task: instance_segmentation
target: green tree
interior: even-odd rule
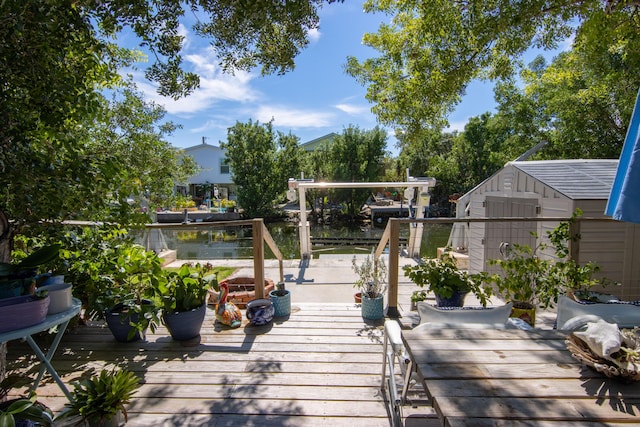
[[[252,218],[257,217],[268,217],[274,214],[273,206],[274,201],[280,193],[286,190],[287,186],[283,179],[283,172],[279,171],[278,162],[279,157],[277,150],[278,145],[287,146],[296,139],[292,136],[274,132],[271,122],[263,124],[249,120],[246,124],[238,122],[228,130],[226,142],[221,142],[220,146],[225,150],[232,173],[233,183],[238,186],[238,204],[245,210],[245,215]]]
[[[367,87],[367,98],[374,103],[373,110],[383,125],[396,125],[408,134],[418,133],[425,128],[442,128],[448,114],[460,100],[468,84],[475,79],[498,79],[512,77],[518,68],[523,54],[531,47],[549,49],[574,36],[574,45],[583,48],[587,58],[591,58],[593,64],[606,65],[606,60],[601,52],[612,51],[622,67],[638,69],[640,41],[640,22],[637,18],[637,2],[624,2],[537,0],[526,2],[514,2],[509,0],[460,2],[441,0],[432,1],[426,6],[411,0],[397,0],[393,1],[369,0],[364,9],[370,12],[384,12],[392,17],[389,23],[382,24],[377,33],[364,35],[364,43],[378,51],[379,55],[361,62],[351,56],[347,63],[347,71]]]
[[[617,52],[611,50],[600,52],[600,57],[594,60],[595,52],[588,53],[578,46],[572,50],[558,55],[550,65],[540,70],[525,69],[522,73],[528,100],[538,106],[537,123],[546,123],[546,137],[549,144],[540,154],[546,158],[613,158],[618,156],[621,151],[636,95],[640,86],[640,71],[628,68],[630,63],[619,56]]]
[[[382,166],[386,148],[387,136],[384,130],[379,127],[366,131],[362,130],[356,126],[349,126],[340,134],[335,137],[329,148],[330,174],[333,180],[339,182],[371,182],[380,181],[384,173]],[[346,189],[336,191],[340,199],[347,201],[348,214],[352,217],[356,217],[356,211],[368,198],[371,190],[361,189]]]
[[[88,156],[96,158],[106,157],[114,166],[114,173],[106,184],[112,191],[118,187],[118,193],[126,197],[132,196],[137,198],[137,207],[141,202],[151,208],[170,205],[174,200],[175,182],[185,182],[188,177],[196,172],[197,166],[192,157],[182,155],[165,140],[175,130],[176,125],[171,122],[163,122],[166,113],[163,108],[152,102],[144,101],[140,94],[128,88],[115,95],[109,103],[103,121],[87,124],[91,151]],[[105,197],[106,202],[113,202]]]

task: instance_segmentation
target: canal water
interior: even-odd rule
[[[234,259],[253,258],[253,242],[251,227],[235,227],[185,230],[183,225],[180,229],[161,229],[162,237],[169,249],[177,250],[177,258],[186,260],[195,259]],[[322,237],[340,238],[346,241],[350,239],[374,239],[371,244],[361,245],[334,244],[328,245],[313,245],[312,250],[313,259],[323,254],[369,254],[376,246],[384,231],[382,227],[368,226],[355,226],[317,225],[311,227],[311,238]],[[293,222],[278,222],[265,225],[285,259],[299,259],[300,254],[298,224]],[[451,224],[425,224],[421,247],[421,256],[431,258],[436,257],[436,248],[446,246],[451,228]],[[265,244],[265,259],[275,259],[274,253]],[[401,230],[400,238],[409,238],[409,226]]]

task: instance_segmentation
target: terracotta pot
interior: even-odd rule
[[[356,304],[361,304],[361,292],[357,292],[359,293],[354,294],[354,299]]]

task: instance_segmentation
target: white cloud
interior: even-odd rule
[[[335,105],[335,108],[339,109],[339,110],[351,115],[358,115],[367,114],[371,112],[368,106],[359,105],[342,103]]]
[[[140,75],[135,79],[140,90],[144,93],[146,97],[163,106],[169,114],[186,115],[205,111],[221,101],[232,101],[241,103],[252,102],[259,98],[259,93],[251,87],[250,83],[253,77],[250,73],[239,71],[232,75],[223,73],[209,49],[207,49],[205,54],[191,54],[184,57],[186,63],[191,65],[192,69],[200,76],[200,87],[194,91],[191,95],[175,100],[171,98],[160,96],[156,91],[157,85],[150,83]]]
[[[316,42],[320,39],[321,35],[321,32],[316,28],[309,30],[308,34],[307,34],[310,41],[311,42]]]
[[[332,125],[333,114],[329,113],[309,110],[306,111],[295,108],[283,106],[270,106],[262,105],[254,112],[254,116],[262,123],[266,123],[274,119],[274,125],[280,127],[303,128],[318,128],[330,126]]]

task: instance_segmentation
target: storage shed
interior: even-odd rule
[[[576,209],[582,209],[582,218],[607,218],[604,213],[610,190],[616,171],[618,160],[589,159],[584,160],[515,161],[507,163],[504,168],[458,199],[457,204],[457,217],[488,218],[510,217],[523,218],[569,218]],[[580,265],[592,260],[600,266],[600,275],[616,282],[623,283],[621,287],[609,287],[605,290],[625,300],[640,300],[640,225],[610,220],[612,221],[581,221],[579,242],[575,258]],[[501,258],[501,248],[513,243],[526,244],[533,247],[538,243],[531,232],[536,232],[539,239],[544,239],[548,231],[556,227],[558,222],[524,222],[472,222],[464,225],[456,224],[452,231],[450,245],[467,251],[469,258],[469,272],[493,271],[487,260]]]

